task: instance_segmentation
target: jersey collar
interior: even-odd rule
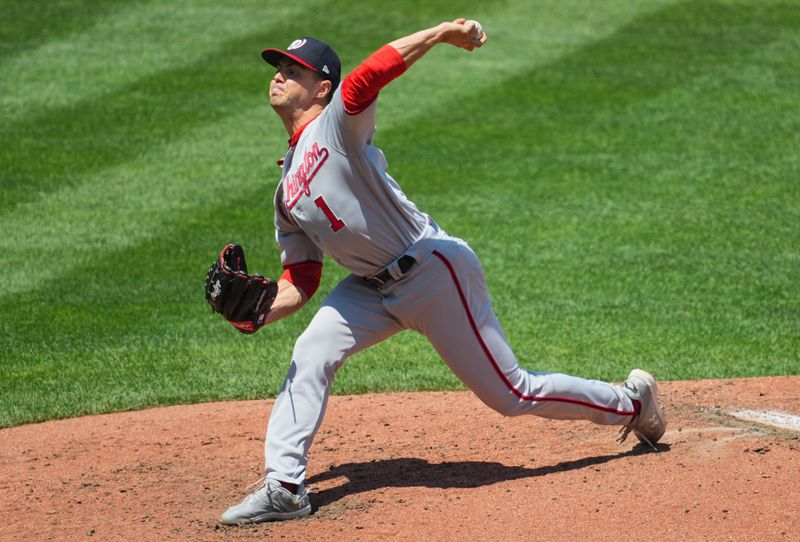
[[[319,114],[318,114],[304,124],[299,128],[297,130],[288,141],[289,146],[290,148],[295,146],[299,140],[303,132],[309,124],[318,118]]]

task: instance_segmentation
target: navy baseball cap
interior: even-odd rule
[[[332,82],[332,91],[338,87],[340,80],[341,64],[338,56],[332,48],[325,43],[310,37],[302,37],[295,40],[284,50],[272,48],[264,49],[261,54],[262,58],[268,63],[275,67],[282,57],[288,57],[299,64],[316,72],[324,79]]]

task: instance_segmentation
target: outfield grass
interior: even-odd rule
[[[439,47],[381,94],[378,140],[405,192],[449,231],[468,240],[483,261],[499,317],[520,360],[526,367],[618,381],[636,364],[666,379],[799,374],[800,358],[800,73],[797,69],[800,17],[799,2],[536,1],[378,2],[148,1],[110,2],[71,0],[38,4],[9,0],[0,23],[0,248],[6,260],[0,292],[0,426],[163,404],[272,396],[278,391],[294,342],[323,296],[345,273],[327,261],[320,294],[296,316],[247,338],[210,313],[201,293],[205,271],[220,247],[230,240],[245,245],[251,267],[273,276],[281,271],[273,240],[271,199],[287,134],[266,104],[266,81],[272,74],[257,52],[307,33],[330,41],[342,56],[346,71],[387,40],[462,13],[485,24],[490,44],[473,54]],[[354,358],[338,375],[335,392],[454,389],[460,386],[421,337],[408,332]]]

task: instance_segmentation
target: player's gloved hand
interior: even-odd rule
[[[248,274],[243,250],[241,246],[229,243],[222,250],[216,261],[211,266],[205,279],[205,297],[214,312],[219,313],[241,332],[248,334],[254,333],[263,326],[277,294],[278,287],[276,281],[258,274]]]

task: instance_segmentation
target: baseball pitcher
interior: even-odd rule
[[[399,184],[387,172],[387,158],[373,143],[378,93],[437,45],[446,44],[470,51],[485,46],[487,37],[479,23],[458,18],[398,39],[379,48],[340,82],[340,59],[330,46],[310,37],[300,37],[284,49],[265,48],[261,57],[276,69],[268,87],[270,104],[285,126],[289,139],[274,200],[274,226],[284,271],[277,281],[247,271],[242,247],[227,245],[208,273],[205,294],[211,306],[243,333],[252,333],[298,310],[315,294],[320,282],[324,253],[351,273],[327,295],[308,326],[296,342],[287,375],[271,412],[265,445],[266,469],[264,485],[222,515],[221,523],[238,524],[306,517],[312,510],[304,485],[309,449],[321,423],[335,374],[349,357],[406,329],[422,332],[455,375],[489,407],[505,415],[532,414],[553,419],[586,420],[599,424],[622,426],[621,441],[631,432],[652,448],[665,432],[666,422],[658,402],[656,382],[650,374],[635,368],[622,387],[565,375],[529,371],[519,366],[492,308],[481,263],[466,242],[447,233],[405,196]]]

